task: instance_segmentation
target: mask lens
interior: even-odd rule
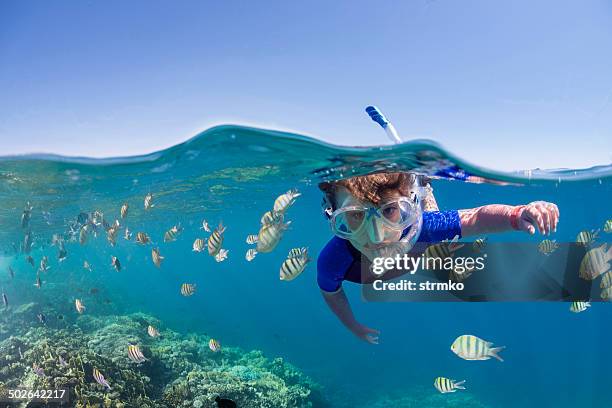
[[[350,235],[358,231],[363,224],[365,217],[365,211],[358,209],[351,209],[349,210],[343,211],[335,215],[333,220],[334,228],[337,232],[343,235]]]
[[[380,212],[387,224],[393,227],[405,227],[413,223],[416,218],[416,212],[409,200],[400,200],[383,205],[380,209]]]

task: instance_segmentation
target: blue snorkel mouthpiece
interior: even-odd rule
[[[392,142],[397,143],[402,143],[402,141],[393,125],[392,125],[377,107],[373,106],[368,106],[365,110],[373,121],[379,124],[385,131]]]

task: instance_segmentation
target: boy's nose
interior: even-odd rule
[[[376,244],[384,241],[384,230],[382,225],[378,221],[376,217],[372,217],[368,222],[369,222],[368,228],[368,232],[369,238],[371,242]]]

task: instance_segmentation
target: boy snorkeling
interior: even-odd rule
[[[319,254],[317,265],[317,281],[326,303],[343,324],[357,337],[372,344],[377,344],[379,332],[358,322],[354,316],[349,302],[342,288],[342,281],[364,284],[382,277],[363,273],[362,262],[371,263],[375,257],[387,257],[406,253],[416,257],[431,243],[482,234],[518,230],[533,234],[537,231],[546,235],[556,230],[559,214],[557,206],[550,202],[537,201],[517,206],[493,204],[470,209],[438,211],[433,196],[425,178],[411,173],[380,173],[330,182],[321,183],[319,187],[325,194],[325,214],[335,235]],[[392,279],[406,272],[393,271],[384,275],[383,279]]]

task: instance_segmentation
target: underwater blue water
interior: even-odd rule
[[[2,273],[0,283],[14,303],[48,302],[71,317],[75,297],[84,298],[89,314],[118,314],[142,311],[159,318],[165,326],[183,332],[207,333],[225,343],[285,358],[325,387],[325,396],[336,406],[364,406],[384,396],[409,395],[422,387],[434,394],[433,381],[437,375],[467,381],[467,392],[490,407],[612,407],[612,392],[609,387],[612,358],[612,305],[598,301],[586,313],[570,314],[567,303],[408,303],[375,303],[362,301],[359,286],[346,282],[344,286],[358,321],[381,331],[380,345],[365,344],[348,332],[325,305],[316,283],[316,262],[311,262],[306,271],[293,282],[279,281],[279,268],[290,248],[308,246],[313,259],[332,236],[321,210],[318,182],[381,170],[414,170],[429,174],[451,163],[481,177],[510,184],[472,183],[440,179],[432,182],[440,209],[469,208],[491,203],[522,204],[541,199],[556,203],[560,210],[559,229],[552,237],[559,242],[572,242],[580,230],[601,228],[612,215],[612,166],[589,169],[500,173],[474,167],[427,141],[377,148],[344,148],[323,144],[300,136],[248,128],[226,126],[211,129],[183,144],[146,156],[98,160],[49,156],[4,157],[0,159],[0,269],[12,265],[19,273],[12,282]],[[117,219],[122,202],[131,204],[126,223],[132,232],[147,231],[166,259],[159,270],[151,261],[150,246],[143,247],[119,237],[115,248],[107,244],[104,234],[82,246],[67,242],[68,258],[59,264],[55,248],[48,245],[53,233],[61,233],[80,212],[102,211],[109,220]],[[273,253],[259,255],[251,262],[245,261],[246,235],[258,233],[260,216],[272,207],[275,198],[292,187],[303,194],[286,214],[292,224]],[[34,275],[18,248],[24,236],[18,222],[27,200],[34,205],[31,227],[35,237],[34,259],[49,255],[50,267],[43,290],[33,288]],[[474,362],[457,358],[449,349],[456,336],[469,333],[508,347],[502,352],[505,362],[494,360]],[[207,254],[192,252],[193,239],[209,236],[199,229],[203,218],[214,228],[221,220],[227,228],[223,247],[229,250],[228,260],[218,263]],[[516,232],[489,236],[491,241],[538,242],[543,238]],[[185,229],[176,242],[163,243],[163,233],[179,222]],[[178,293],[181,283],[197,283],[197,295],[185,299]],[[142,200],[151,191],[156,207],[145,213]],[[119,274],[110,266],[111,254],[123,261]],[[94,267],[92,272],[83,271],[84,258]],[[95,298],[87,292],[93,286],[101,291]],[[610,241],[610,235],[601,232],[600,241]]]

